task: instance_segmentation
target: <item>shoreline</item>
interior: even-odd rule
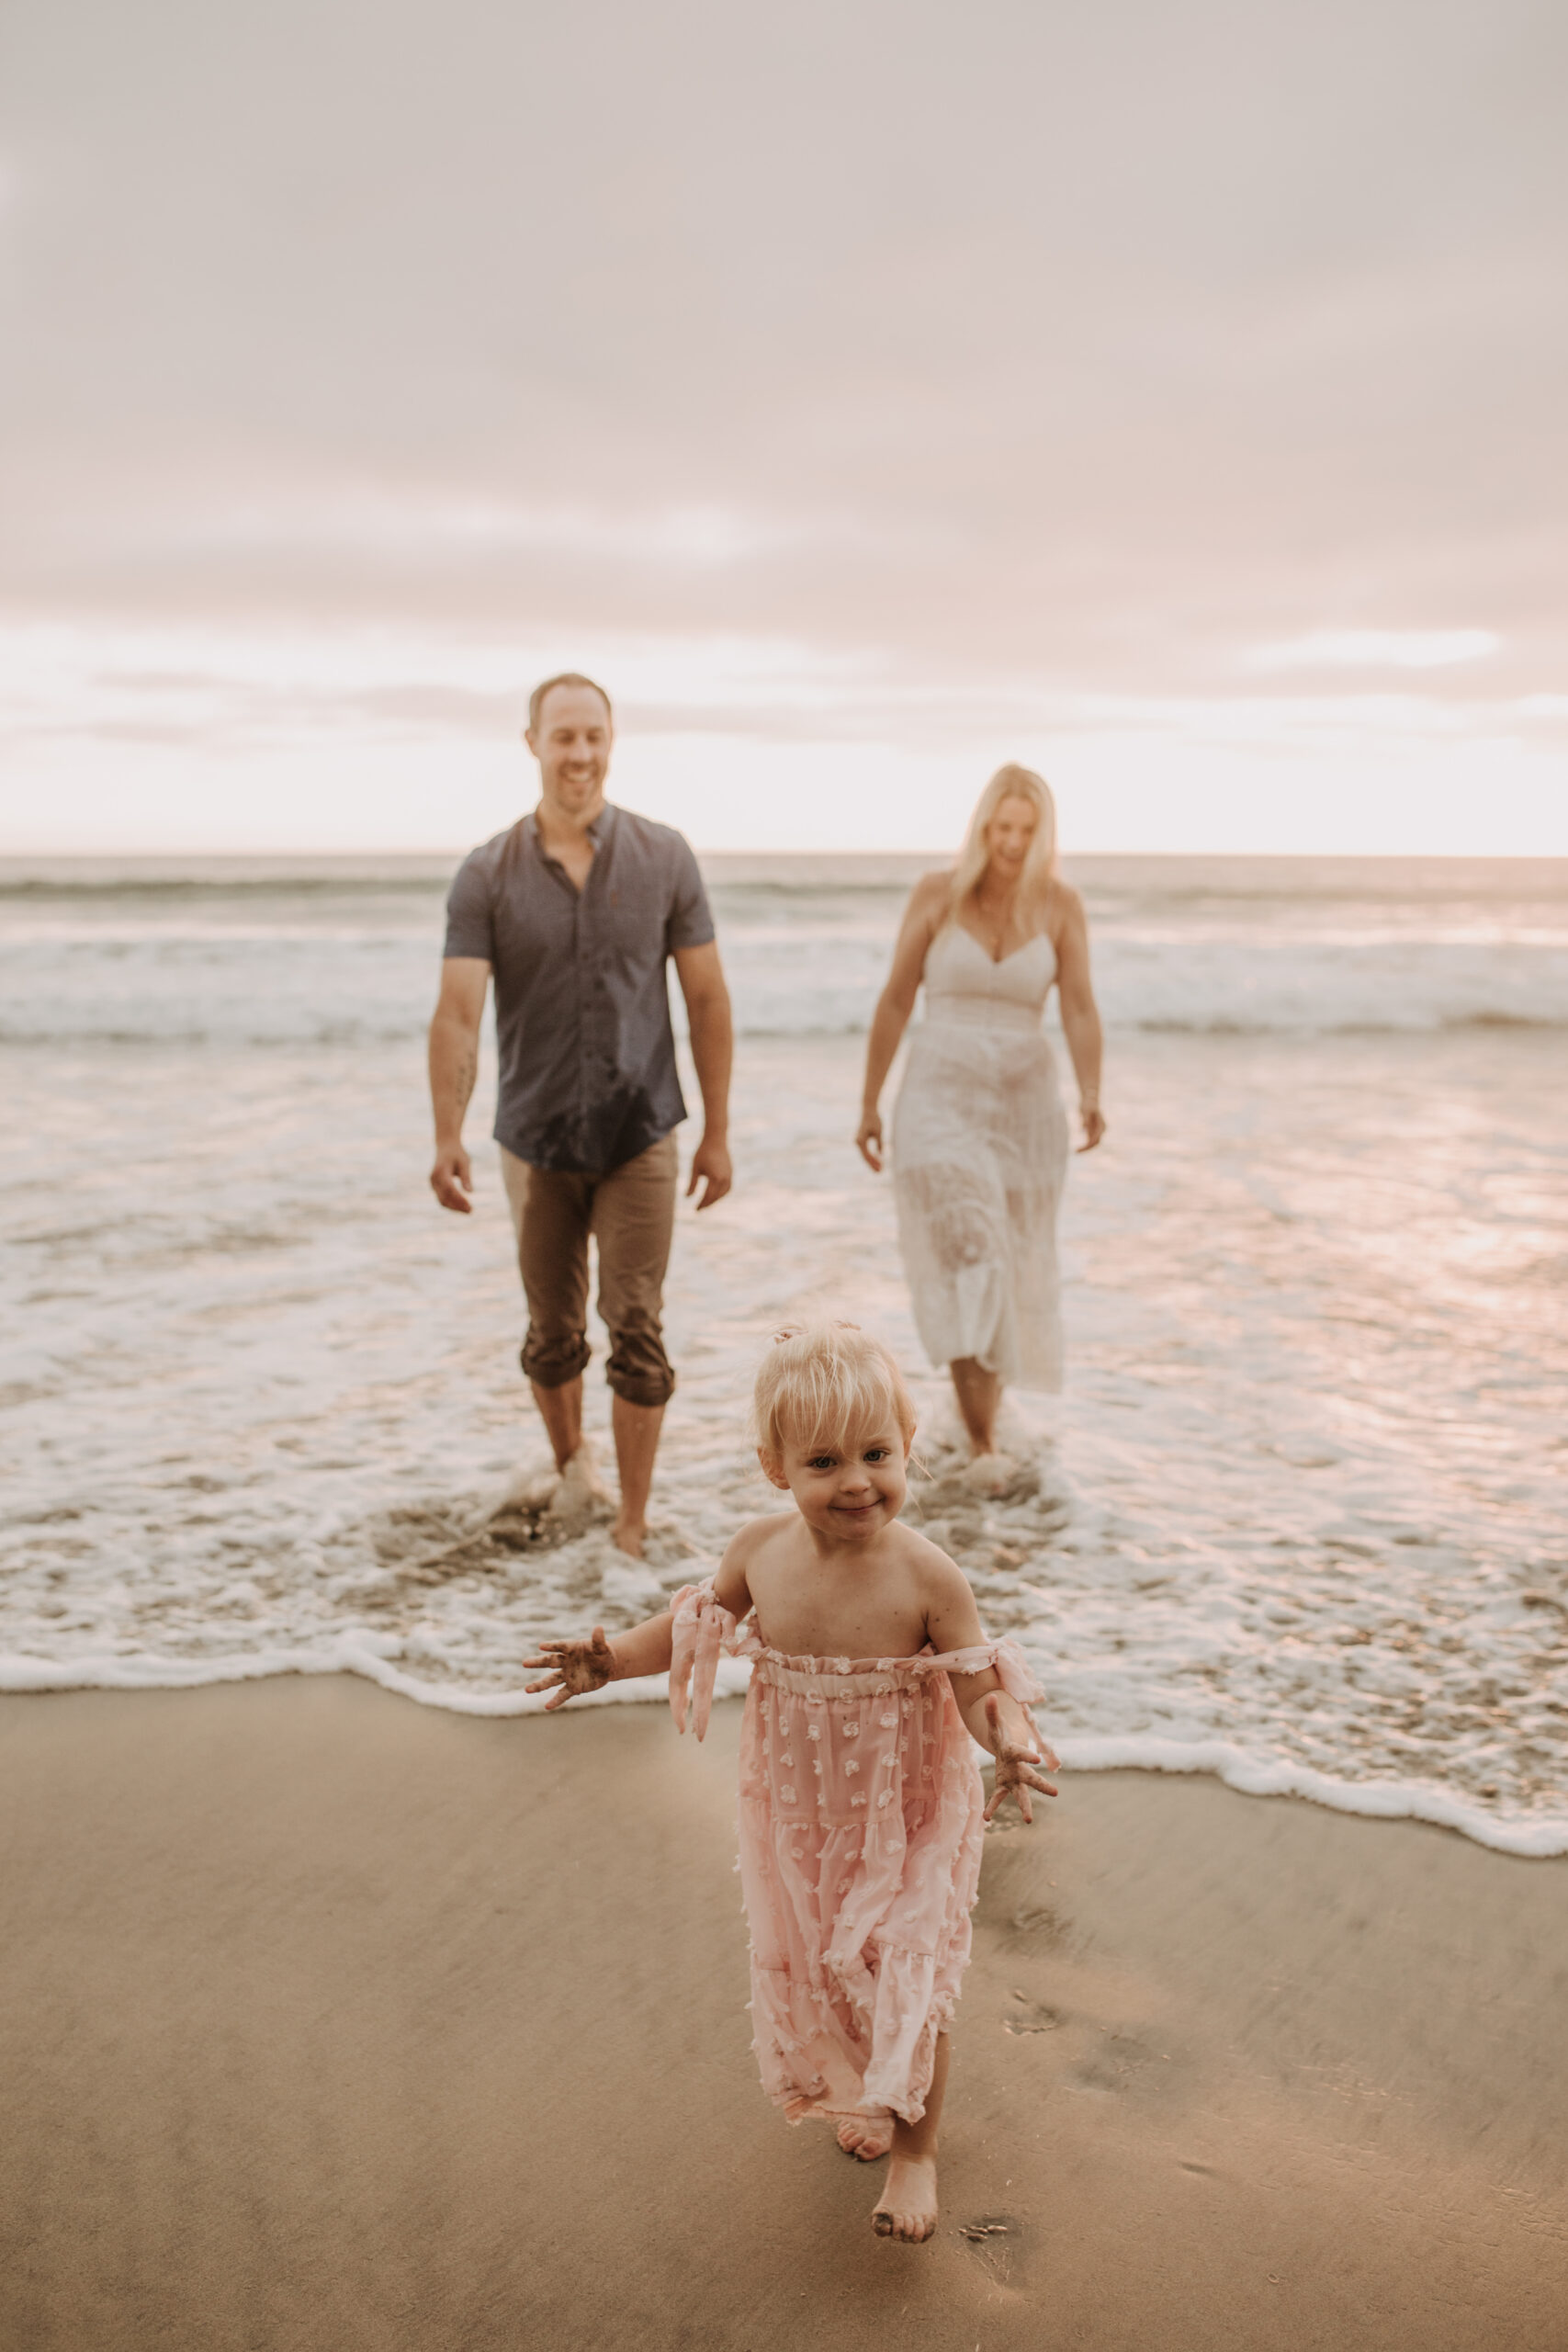
[[[868,2230],[879,2177],[767,2108],[747,2045],[745,1939],[733,1870],[736,1705],[720,1705],[701,1748],[648,1706],[517,1723],[400,1703],[356,1677],[312,1676],[162,1692],[80,1691],[0,1699],[0,1769],[6,1787],[0,2018],[11,2098],[0,2166],[0,2335],[36,2352],[136,2352],[159,2343],[320,2352],[637,2346],[639,2352],[784,2352],[809,2340],[993,2352],[1560,2352],[1568,2291],[1568,2057],[1558,2025],[1568,1992],[1568,1866],[1529,1865],[1437,1828],[1236,1795],[1209,1778],[1106,1770],[1070,1779],[1039,1826],[988,1835],[942,2154],[943,2222],[931,2248],[891,2247]]]
[[[1224,1740],[1178,1741],[1153,1735],[1062,1735],[1053,1741],[1064,1771],[1078,1775],[1114,1770],[1213,1779],[1235,1793],[1257,1798],[1291,1797],[1349,1817],[1417,1823],[1452,1831],[1488,1850],[1521,1860],[1553,1860],[1568,1855],[1568,1815],[1499,1819],[1438,1783],[1385,1780],[1339,1781],[1286,1758],[1259,1758]],[[419,1705],[465,1717],[509,1721],[545,1713],[545,1697],[521,1690],[485,1691],[421,1681],[348,1634],[324,1653],[264,1652],[215,1660],[85,1658],[68,1662],[0,1652],[0,1699],[81,1691],[154,1691],[223,1687],[294,1677],[349,1675]],[[574,1700],[571,1712],[632,1704],[667,1707],[667,1676],[636,1677]],[[750,1672],[744,1660],[720,1659],[714,1690],[716,1701],[742,1696]]]

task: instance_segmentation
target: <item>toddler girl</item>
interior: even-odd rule
[[[878,1341],[839,1323],[779,1335],[756,1381],[755,1428],[762,1470],[796,1509],[751,1521],[736,1535],[712,1579],[677,1593],[669,1611],[610,1640],[547,1642],[528,1664],[551,1670],[529,1689],[550,1690],[549,1708],[613,1679],[671,1669],[671,1708],[683,1731],[690,1679],[695,1734],[704,1736],[721,1649],[753,1661],[741,1738],[739,1849],[750,1939],[755,2042],[765,2088],[792,2122],[815,2114],[834,2120],[840,2147],[863,2161],[893,2157],[872,2222],[879,2234],[919,2243],[936,2229],[936,2135],[947,2071],[949,2021],[969,1951],[984,1823],[1010,1793],[1032,1821],[1031,1790],[1056,1793],[1035,1768],[1057,1761],[1038,1741],[1025,1706],[1040,1695],[1014,1644],[986,1639],[966,1578],[935,1544],[899,1521],[916,1415],[897,1366]],[[987,1806],[969,1733],[997,1758],[995,1793]]]

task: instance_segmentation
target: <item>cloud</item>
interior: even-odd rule
[[[296,728],[482,731],[539,650],[625,659],[625,706],[646,725],[736,723],[760,741],[804,741],[836,713],[849,737],[931,743],[1119,708],[1169,714],[1272,703],[1279,729],[1311,690],[1345,723],[1344,672],[1420,673],[1430,704],[1478,727],[1565,689],[1568,322],[1559,299],[1568,164],[1560,116],[1566,21],[1529,0],[1326,0],[1313,9],[1241,9],[1234,0],[1111,0],[1090,11],[1016,0],[805,0],[784,11],[697,0],[505,8],[496,0],[275,0],[266,9],[214,11],[192,0],[20,0],[8,17],[6,150],[13,197],[0,230],[0,323],[12,356],[0,397],[0,617],[87,633],[102,655],[162,629],[210,662],[211,707],[186,693],[190,725],[272,727],[279,686],[243,676],[316,637],[332,677],[294,679]],[[362,649],[378,632],[423,664],[418,680],[367,679]],[[514,680],[462,667],[512,650]]]
[[[1250,666],[1259,670],[1301,670],[1348,668],[1436,670],[1482,661],[1498,652],[1502,640],[1494,631],[1475,628],[1431,630],[1319,630],[1283,643],[1255,648],[1249,658]]]

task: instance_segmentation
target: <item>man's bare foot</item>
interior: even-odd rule
[[[888,2153],[892,2139],[891,2119],[861,2116],[844,2118],[838,2124],[836,2136],[839,2146],[847,2154],[867,2163],[878,2161]]]
[[[646,1530],[645,1522],[617,1516],[612,1532],[612,1542],[615,1547],[632,1559],[638,1560],[642,1559]]]
[[[599,1475],[590,1443],[585,1438],[566,1464],[547,1507],[547,1517],[555,1524],[576,1530],[602,1512],[610,1503],[609,1492]]]
[[[534,1469],[519,1472],[511,1483],[492,1517],[510,1513],[536,1513],[547,1509],[559,1488],[561,1474],[552,1466],[546,1470]]]
[[[872,2224],[877,2234],[910,2243],[923,2243],[936,2233],[938,2215],[936,2160],[933,2154],[922,2156],[894,2154],[881,2199],[872,2213]]]

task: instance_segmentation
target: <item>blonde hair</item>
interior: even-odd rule
[[[777,1334],[759,1370],[753,1394],[752,1433],[760,1451],[778,1458],[791,1442],[809,1452],[840,1448],[857,1431],[889,1418],[897,1422],[908,1452],[918,1420],[914,1405],[897,1362],[881,1341],[846,1322],[822,1322],[802,1327],[790,1327]]]
[[[1011,762],[998,768],[988,781],[972,814],[964,842],[951,877],[949,906],[944,923],[956,921],[964,900],[983,877],[990,857],[987,831],[1002,803],[1010,797],[1025,800],[1036,810],[1036,821],[1018,888],[1023,899],[1044,897],[1057,871],[1056,812],[1053,793],[1040,775]]]

